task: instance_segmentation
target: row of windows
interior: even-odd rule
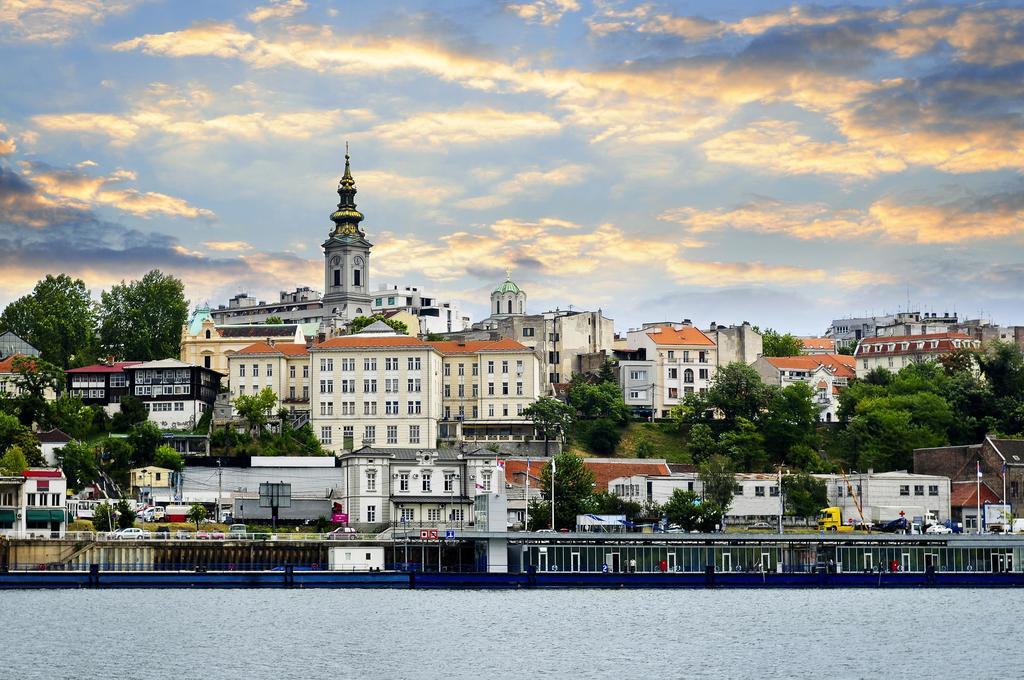
[[[354,372],[356,369],[356,358],[341,358],[339,362],[341,372]],[[384,371],[395,371],[399,370],[400,360],[398,357],[385,357],[383,363]],[[422,367],[422,357],[407,357],[406,366],[408,371],[419,371]],[[320,372],[334,372],[334,358],[320,358]],[[363,358],[363,371],[377,371],[377,358]]]
[[[764,497],[766,494],[766,486],[762,485],[754,485],[754,493],[755,497]],[[771,497],[775,497],[779,496],[779,488],[777,485],[767,486],[768,493]],[[736,484],[734,488],[734,496],[743,496],[745,487],[741,484]]]
[[[914,496],[925,496],[925,485],[914,485]],[[928,496],[939,496],[939,485],[928,485]],[[900,485],[900,496],[910,496],[910,485]]]
[[[667,399],[678,399],[679,393],[678,388],[670,387],[667,390]],[[690,386],[685,386],[683,390],[684,395],[694,394],[695,390],[694,387]],[[707,393],[707,388],[701,387],[697,391],[702,394]]]
[[[140,384],[160,383],[173,382],[189,382],[190,376],[190,369],[147,369],[134,371],[134,384]]]
[[[363,429],[363,441],[369,444],[376,443],[376,425],[366,425]],[[421,430],[419,425],[408,425],[409,444],[420,444]],[[321,444],[333,444],[333,426],[321,426],[320,437]],[[385,432],[387,444],[398,444],[398,425],[388,425]],[[347,425],[342,428],[343,443],[347,440],[352,441],[352,446],[357,444],[354,440],[354,426]]]
[[[502,360],[500,363],[500,372],[507,375],[510,371],[510,360]],[[497,364],[494,360],[487,361],[487,374],[494,374],[496,370]],[[515,372],[520,375],[524,373],[524,360],[516,360]],[[456,363],[457,376],[465,376],[465,363]],[[443,376],[450,376],[451,372],[452,364],[446,363],[443,367]],[[478,375],[478,363],[471,363],[471,375],[475,376]]]
[[[696,351],[696,357],[697,363],[707,363],[707,351]],[[681,360],[685,363],[690,363],[692,360],[691,356],[692,356],[691,350],[682,350],[682,356]],[[667,350],[667,358],[671,360],[676,358],[676,350]]]
[[[504,381],[501,385],[501,394],[506,396],[510,394],[510,384]],[[457,398],[463,398],[466,396],[465,391],[465,385],[459,384],[457,387]],[[520,396],[524,396],[524,383],[516,382],[516,395]],[[488,383],[487,396],[495,396],[496,392],[495,383]],[[443,387],[443,395],[446,399],[451,397],[451,385],[445,384]],[[478,386],[473,383],[471,393],[472,397],[478,397]]]
[[[184,403],[179,401],[177,402],[145,402],[145,408],[150,411],[157,412],[184,411]]]
[[[183,385],[136,385],[134,391],[135,395],[140,396],[156,396],[189,395],[191,392],[191,386],[187,384]]]
[[[61,501],[61,494],[57,493],[28,493],[26,496],[26,505],[32,507],[46,506],[53,507],[60,507],[63,505]],[[8,504],[13,506],[13,503]]]
[[[688,368],[683,371],[683,383],[694,383],[694,371]],[[678,379],[678,369],[674,368],[668,368],[668,379]],[[702,380],[707,380],[709,377],[709,369],[699,369],[698,377]]]
[[[457,407],[456,411],[458,419],[463,419],[467,416],[465,406],[461,405]],[[445,406],[443,412],[445,421],[452,418],[452,406]],[[509,404],[501,404],[501,417],[508,417],[510,413]],[[496,411],[494,404],[488,404],[487,413],[488,417],[495,417]],[[475,419],[479,417],[479,406],[473,405],[471,409],[471,418]],[[524,413],[524,404],[516,404],[516,415],[521,417]]]
[[[357,392],[357,381],[353,379],[343,379],[339,381],[340,393],[353,394]],[[382,381],[385,393],[398,393],[400,389],[400,380],[396,378],[386,378]],[[408,378],[406,382],[407,393],[422,393],[422,378]],[[334,394],[334,379],[320,379],[320,394]],[[378,393],[378,379],[363,379],[363,393]]]
[[[400,521],[405,522],[416,522],[415,508],[401,508]],[[464,510],[461,508],[449,509],[448,522],[459,522],[464,520]],[[440,522],[442,514],[441,508],[428,508],[426,521],[431,522]],[[375,521],[369,519],[366,521]]]

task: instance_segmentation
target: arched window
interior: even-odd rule
[[[510,298],[507,303],[507,310],[509,314],[512,314],[513,309],[512,305],[512,301]]]
[[[498,300],[496,301],[495,312],[496,314],[500,314],[500,300]]]
[[[210,339],[211,337],[211,332],[208,328],[205,332],[205,337],[206,339]]]
[[[353,284],[356,288],[361,286],[361,269],[353,269]]]
[[[518,308],[519,315],[524,313],[523,302],[520,298]]]
[[[684,383],[694,383],[694,373],[692,369],[686,369],[684,372]]]
[[[337,287],[341,285],[341,270],[336,268],[333,272],[333,286]]]
[[[357,308],[356,311],[357,314],[363,314],[363,310],[361,308]]]

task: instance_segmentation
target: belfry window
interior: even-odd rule
[[[353,269],[353,285],[357,287],[361,286],[361,270],[357,269]]]
[[[513,310],[512,301],[510,298],[507,303],[507,310],[509,314],[512,314]]]
[[[333,269],[333,286],[341,286],[341,273],[340,269]]]

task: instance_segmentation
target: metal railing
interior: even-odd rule
[[[41,531],[11,532],[4,535],[10,539],[40,539],[51,540],[55,538],[71,541],[121,541],[125,543],[163,541],[218,541],[251,540],[289,542],[287,541],[321,541],[334,542],[373,539],[377,537],[376,533],[333,534],[327,533],[298,533],[246,532],[204,531],[199,532],[183,531],[176,531],[166,534],[149,531],[136,535],[120,536],[113,532],[65,532],[63,536],[41,535]]]

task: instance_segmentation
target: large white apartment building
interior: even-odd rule
[[[368,446],[391,448],[432,448],[438,439],[438,423],[442,414],[441,391],[442,356],[427,343],[414,337],[396,335],[385,324],[378,322],[368,327],[363,333],[332,338],[311,348],[311,419],[314,431],[325,448],[333,452]]]
[[[371,309],[374,314],[398,310],[405,311],[418,318],[418,329],[408,329],[423,335],[434,333],[444,333],[464,330],[470,328],[470,318],[462,313],[455,302],[441,300],[436,297],[428,295],[417,286],[385,285],[371,293]]]

